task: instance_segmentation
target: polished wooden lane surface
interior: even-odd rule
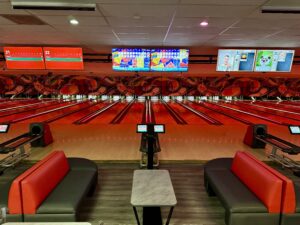
[[[70,157],[82,157],[100,161],[123,161],[140,160],[141,155],[139,151],[140,141],[140,134],[136,134],[136,126],[132,124],[104,125],[105,124],[89,124],[83,125],[57,124],[50,124],[54,139],[54,143],[44,148],[33,148],[30,160],[39,160],[53,150],[62,150]],[[171,161],[179,161],[183,160],[194,161],[204,161],[219,157],[231,157],[239,150],[252,152],[257,157],[263,160],[267,160],[267,153],[271,150],[269,145],[266,150],[262,149],[253,149],[243,144],[243,139],[246,132],[247,126],[243,124],[235,125],[237,124],[220,126],[202,125],[188,125],[166,124],[166,133],[159,135],[162,151],[159,155],[160,160]],[[270,133],[300,146],[300,141],[299,136],[290,134],[287,127],[273,125],[268,127]],[[9,134],[0,134],[0,143],[28,131],[28,124],[20,124],[12,124]],[[300,155],[298,156],[292,156],[293,159],[300,160]]]

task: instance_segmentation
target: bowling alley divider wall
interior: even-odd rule
[[[257,77],[244,77],[222,76],[222,77],[170,76],[166,77],[162,76],[90,76],[68,75],[56,75],[52,74],[44,75],[26,75],[0,75],[0,95],[4,96],[17,95],[15,96],[58,95],[118,95],[157,96],[234,96],[257,97],[300,97],[300,79],[293,78]]]

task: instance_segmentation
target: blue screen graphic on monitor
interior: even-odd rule
[[[150,69],[150,50],[148,49],[142,49],[134,48],[136,49],[120,48],[115,48],[111,50],[113,51],[112,52],[113,70],[118,71],[149,71]]]
[[[151,71],[168,72],[186,72],[188,71],[189,51],[188,49],[152,49],[151,52]]]
[[[255,71],[258,72],[290,72],[291,70],[292,65],[294,56],[294,50],[258,50],[255,65]]]
[[[256,50],[251,50],[225,49],[220,49],[218,53],[217,71],[231,72],[231,71],[235,72],[242,71],[253,71],[254,64],[255,58]]]

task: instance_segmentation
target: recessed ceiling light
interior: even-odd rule
[[[79,21],[75,19],[71,19],[70,22],[70,24],[74,25],[78,25],[79,23]]]
[[[202,21],[200,24],[200,26],[206,27],[207,25],[208,27],[208,22],[206,21]]]
[[[142,19],[141,18],[141,16],[139,15],[135,15],[134,14],[133,19],[138,20]]]

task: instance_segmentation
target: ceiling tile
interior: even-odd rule
[[[243,17],[247,15],[253,11],[256,7],[257,6],[231,6],[211,5],[181,5],[183,6],[179,6],[177,12],[176,16],[179,17],[229,17],[234,18],[239,17]]]
[[[110,25],[114,27],[156,27],[165,26],[165,27],[169,25],[171,20],[169,17],[147,17],[141,16],[141,18],[139,19],[135,19],[130,17],[126,18],[122,17],[107,17],[107,19]]]
[[[262,19],[253,19],[247,18],[243,19],[234,25],[234,27],[245,28],[249,28],[266,29],[282,29],[291,27],[296,25],[300,23],[300,22],[296,20],[289,19],[271,18],[273,19],[268,18]]]
[[[123,4],[114,5],[110,4],[101,4],[100,7],[101,10],[105,17],[106,16],[126,17],[130,17],[132,18],[136,15],[148,17],[172,17],[173,13],[175,12],[176,6],[172,5],[149,5],[146,7],[142,5],[130,5],[130,7],[127,6],[129,5]]]
[[[9,2],[0,2],[0,14],[19,14],[28,15],[29,13],[27,11],[23,10],[16,10],[12,9],[11,3]]]
[[[200,17],[198,18],[175,18],[172,25],[174,27],[200,27],[200,23],[203,21],[207,21],[209,24],[208,26],[210,27],[227,28],[239,20],[236,18],[220,18],[210,17],[208,18],[204,17]]]
[[[265,3],[269,1],[270,0],[199,0],[181,0],[181,4],[191,4],[208,5],[255,5],[260,5]]]
[[[72,17],[66,16],[39,16],[40,19],[47,23],[51,25],[67,25],[72,26],[69,21],[72,18],[74,18],[78,20],[80,24],[75,26],[100,26],[107,25],[107,24],[104,18],[99,16],[76,16]]]

